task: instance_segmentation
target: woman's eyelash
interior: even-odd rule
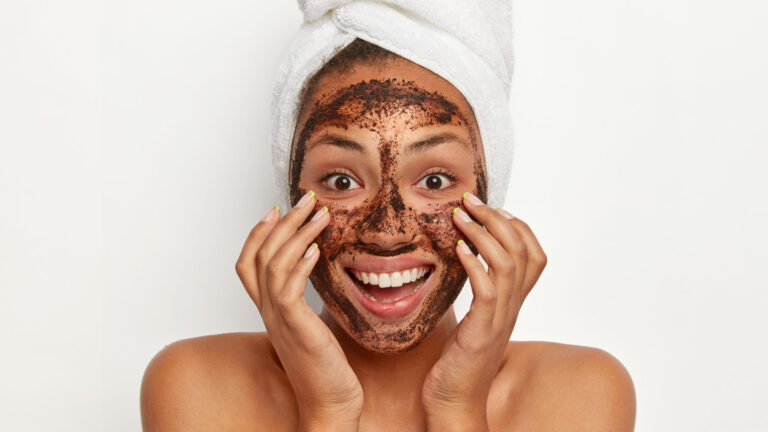
[[[349,172],[348,172],[341,170],[334,170],[329,172],[328,172],[321,175],[319,180],[320,182],[324,182],[328,180],[330,178],[334,176],[339,175],[347,176],[353,179],[355,179],[355,177]]]
[[[442,175],[454,182],[457,181],[457,177],[452,173],[446,170],[442,169],[439,169],[434,171],[428,172],[421,177],[423,178],[432,175]]]
[[[358,183],[356,179],[349,171],[336,169],[325,173],[320,176],[319,182],[324,184],[331,178],[335,176],[344,176],[348,177],[354,181],[354,182]],[[457,181],[458,177],[451,172],[444,169],[435,169],[424,174],[421,178],[423,179],[432,175],[441,175],[446,177],[453,183]],[[329,189],[336,190],[334,189],[329,187]]]
[[[330,192],[337,193],[335,192],[341,193],[361,188],[361,183],[356,178],[356,177],[346,170],[335,169],[335,170],[326,173],[320,177],[319,181],[324,189]],[[334,185],[328,183],[335,178]]]

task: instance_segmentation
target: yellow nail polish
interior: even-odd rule
[[[468,194],[468,192],[465,192],[462,194],[462,198],[465,199],[466,199],[466,198]]]
[[[322,209],[316,211],[314,215],[311,219],[311,221],[316,221],[320,219],[321,217],[327,213],[328,213],[328,209],[325,205]]]
[[[456,214],[460,220],[466,222],[470,222],[472,221],[469,215],[464,211],[458,207],[456,207],[453,212],[455,216]]]
[[[317,243],[313,243],[306,251],[304,255],[304,258],[308,258],[314,255],[318,248]]]
[[[279,214],[280,210],[279,205],[275,205],[274,207],[276,212],[278,212]]]
[[[262,219],[263,222],[268,222],[272,220],[277,216],[278,212],[277,213],[274,207],[268,210],[268,211]]]
[[[312,197],[315,197],[315,192],[312,190],[309,191],[309,192]]]
[[[458,248],[458,250],[462,253],[467,255],[471,255],[472,253],[471,248],[470,250],[468,246],[463,240],[459,240],[457,244]]]

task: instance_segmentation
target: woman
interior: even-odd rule
[[[505,210],[488,207],[488,156],[472,106],[455,86],[429,69],[357,38],[312,75],[300,96],[291,146],[288,179],[292,208],[283,215],[275,205],[248,235],[235,269],[262,316],[267,333],[216,335],[176,342],[160,352],[149,365],[142,385],[142,417],[146,431],[332,430],[461,431],[632,431],[635,405],[632,382],[623,366],[609,354],[596,349],[547,343],[509,341],[520,307],[546,265],[546,256],[528,225]],[[468,277],[473,296],[470,312],[458,323],[451,306]],[[325,303],[320,317],[304,302],[303,291],[308,278]]]

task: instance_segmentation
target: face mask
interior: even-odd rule
[[[456,254],[455,245],[462,237],[452,222],[452,209],[461,203],[461,191],[455,192],[455,200],[422,200],[417,206],[404,199],[398,180],[403,158],[402,132],[429,126],[452,125],[469,129],[475,157],[473,164],[474,193],[485,200],[485,174],[476,135],[456,106],[437,92],[427,92],[413,83],[400,80],[369,80],[341,89],[329,96],[323,96],[315,104],[299,135],[292,163],[291,200],[295,203],[307,190],[299,186],[307,141],[315,132],[328,127],[346,129],[352,125],[375,133],[380,183],[374,195],[346,207],[323,201],[319,194],[318,206],[328,205],[331,221],[318,240],[321,256],[312,273],[310,279],[337,323],[356,341],[367,349],[382,352],[395,352],[409,350],[424,340],[437,325],[455,300],[468,277]],[[427,275],[418,281],[429,280],[429,290],[414,313],[397,320],[377,319],[351,299],[349,278],[359,284],[355,275],[348,272],[340,263],[353,261],[359,256],[396,256],[405,254],[427,260],[434,264]],[[408,295],[404,287],[381,292],[394,299],[399,295]],[[384,247],[373,239],[398,240],[397,244]],[[437,176],[430,179],[433,185],[442,180]],[[407,289],[422,289],[417,282]]]

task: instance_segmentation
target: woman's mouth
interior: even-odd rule
[[[401,271],[389,272],[367,272],[351,269],[347,270],[356,280],[358,287],[367,298],[375,302],[388,303],[392,303],[402,299],[416,292],[423,284],[427,277],[431,272],[431,266],[420,266]]]
[[[377,269],[378,265],[369,266],[363,265],[358,268],[359,261],[354,268],[350,267],[345,269],[352,283],[356,288],[357,296],[361,304],[372,314],[385,318],[401,318],[414,310],[420,303],[428,289],[423,289],[426,283],[432,279],[430,276],[434,273],[434,265],[422,263],[413,263],[394,267],[392,263]]]

